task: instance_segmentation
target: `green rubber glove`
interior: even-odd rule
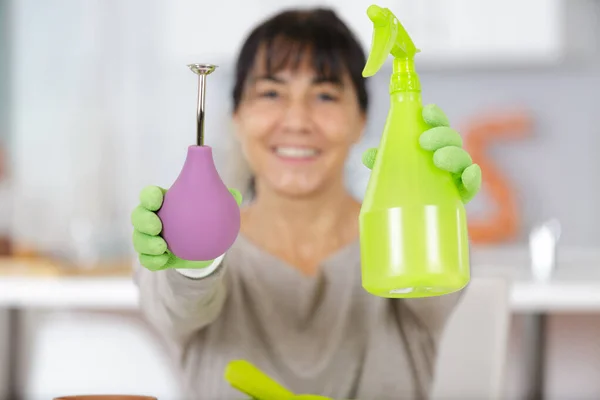
[[[131,212],[131,221],[134,227],[133,238],[133,245],[135,250],[139,255],[140,264],[149,270],[154,271],[162,270],[171,268],[180,269],[193,269],[204,268],[210,266],[214,260],[199,261],[189,261],[178,258],[167,249],[167,245],[164,239],[159,235],[162,230],[162,222],[156,213],[162,205],[166,190],[157,186],[148,186],[141,191],[140,196],[140,204]],[[236,189],[229,189],[231,193],[235,198],[239,206],[242,201],[242,196]]]
[[[323,396],[306,394],[296,395],[268,376],[252,364],[245,360],[235,360],[228,363],[225,372],[225,378],[230,384],[234,388],[248,396],[254,400],[334,400]]]
[[[432,103],[424,107],[422,113],[423,118],[430,128],[421,134],[419,139],[420,145],[423,149],[433,152],[433,161],[437,167],[451,173],[464,203],[471,201],[481,188],[482,177],[480,167],[472,162],[470,155],[462,147],[462,139],[459,133],[450,128],[448,118],[442,110]],[[367,168],[372,169],[374,165],[377,152],[377,148],[370,148],[363,153],[362,162]]]

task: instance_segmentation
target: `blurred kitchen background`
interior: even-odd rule
[[[207,143],[215,148],[218,170],[225,172],[234,161],[227,158],[232,141],[229,116],[234,58],[248,30],[265,17],[287,7],[330,6],[339,12],[369,50],[372,28],[364,10],[373,2],[365,0],[171,0],[0,0],[0,305],[0,399],[49,399],[56,395],[111,392],[148,393],[163,399],[177,399],[177,381],[160,341],[136,314],[136,292],[129,275],[135,256],[130,244],[129,214],[143,185],[170,186],[181,168],[188,147],[195,139],[196,78],[185,65],[192,62],[210,62],[220,66],[207,80]],[[425,101],[438,103],[465,138],[465,145],[484,170],[484,187],[469,208],[474,278],[503,277],[508,283],[505,306],[509,318],[491,334],[503,338],[490,353],[479,353],[486,368],[498,371],[494,390],[475,398],[530,399],[600,399],[600,191],[600,0],[381,0],[376,4],[392,8],[423,53],[417,57]],[[369,80],[372,105],[367,133],[348,164],[348,181],[357,197],[363,195],[369,175],[360,162],[361,151],[378,143],[388,109],[387,88],[391,65]],[[467,345],[451,363],[478,362]],[[467,400],[472,380],[456,381]],[[463,324],[464,331],[478,331],[478,324]],[[439,400],[459,398],[442,391]]]

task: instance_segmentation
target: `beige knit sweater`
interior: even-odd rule
[[[426,399],[432,382],[437,346],[442,330],[460,295],[454,294],[426,299],[395,300],[379,298],[366,293],[361,285],[359,242],[351,244],[326,260],[317,276],[309,277],[262,250],[241,235],[215,271],[204,278],[192,279],[175,270],[152,272],[142,268],[136,269],[136,281],[140,289],[141,307],[148,320],[164,335],[174,352],[181,370],[187,399],[229,400],[244,398],[223,379],[226,364],[233,359],[246,359],[296,393],[320,394],[338,399]]]

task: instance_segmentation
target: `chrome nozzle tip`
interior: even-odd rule
[[[193,64],[188,64],[188,66],[195,74],[202,75],[208,75],[214,71],[217,67],[216,65],[208,64],[203,64],[195,63]]]

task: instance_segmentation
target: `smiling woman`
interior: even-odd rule
[[[359,140],[365,127],[368,99],[362,72],[366,60],[360,45],[344,23],[329,9],[285,11],[260,24],[243,44],[236,68],[232,118],[235,125],[235,138],[243,154],[227,154],[234,162],[242,158],[248,167],[237,172],[244,180],[238,187],[247,198],[241,209],[241,230],[234,245],[218,259],[194,262],[179,259],[166,251],[166,242],[159,236],[161,223],[155,211],[161,207],[164,191],[152,186],[141,193],[141,205],[133,212],[134,244],[143,267],[136,270],[143,313],[169,340],[176,352],[189,398],[232,399],[238,394],[221,379],[229,361],[245,359],[295,393],[311,393],[337,398],[388,399],[426,399],[432,380],[437,344],[446,321],[459,297],[459,293],[429,299],[387,299],[369,295],[361,286],[360,252],[358,229],[360,205],[344,185],[344,167],[351,148]]]

